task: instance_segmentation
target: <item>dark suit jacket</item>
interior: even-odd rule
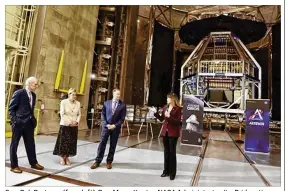
[[[36,98],[36,94],[33,92],[31,92],[33,101],[32,105],[32,109],[29,102],[29,98],[26,89],[21,89],[16,91],[15,91],[13,95],[8,108],[8,112],[11,120],[11,126],[13,127],[18,126],[16,125],[22,126],[31,120],[34,127],[35,128],[37,124],[37,122],[34,116],[34,110]]]
[[[108,128],[105,126],[109,124],[112,125],[116,125],[116,130],[119,131],[120,131],[121,126],[125,119],[126,115],[126,105],[120,100],[119,99],[118,105],[113,116],[112,111],[112,100],[109,100],[105,102],[104,103],[102,110],[101,116],[102,128]]]
[[[170,116],[169,118],[165,117],[165,112],[168,107],[167,105],[163,107],[162,113],[160,116],[159,113],[155,113],[154,116],[161,121],[163,121],[162,127],[163,127],[161,134],[161,136],[165,136],[168,129],[168,136],[171,137],[179,137],[180,135],[181,128],[182,124],[181,120],[182,114],[182,108],[178,107],[173,107],[172,111],[170,112]]]

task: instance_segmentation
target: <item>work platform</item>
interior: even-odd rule
[[[280,186],[281,173],[280,139],[274,135],[270,135],[270,155],[253,154],[249,153],[244,156],[239,150],[245,145],[239,145],[239,149],[233,140],[237,138],[237,134],[221,131],[204,131],[205,140],[202,147],[183,146],[178,143],[177,150],[177,175],[175,180],[171,181],[167,178],[160,178],[163,168],[163,147],[162,140],[158,138],[160,126],[154,128],[154,136],[152,139],[150,133],[146,134],[143,130],[138,136],[138,127],[130,125],[130,136],[126,131],[120,136],[115,156],[112,170],[105,169],[105,157],[100,168],[91,171],[90,167],[94,161],[99,143],[100,138],[98,129],[79,131],[78,150],[77,156],[71,158],[72,166],[63,166],[59,164],[59,157],[52,154],[57,134],[36,136],[36,148],[38,161],[45,167],[45,171],[39,171],[30,169],[22,139],[18,150],[19,164],[23,171],[23,174],[15,174],[10,171],[9,151],[10,139],[6,139],[6,186],[41,186],[45,187],[52,186],[128,186],[162,186],[166,187],[193,186],[238,186],[242,187],[247,186]],[[251,165],[246,158],[246,156],[256,164]],[[106,155],[108,150],[108,145],[106,149]]]

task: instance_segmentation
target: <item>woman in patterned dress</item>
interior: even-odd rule
[[[60,123],[60,127],[58,136],[54,150],[53,154],[61,157],[60,164],[63,165],[71,165],[71,160],[70,162],[69,157],[75,156],[77,153],[77,147],[78,127],[81,117],[80,106],[81,108],[80,102],[76,101],[76,90],[71,88],[68,92],[68,98],[61,101],[60,110],[60,114],[61,118]]]

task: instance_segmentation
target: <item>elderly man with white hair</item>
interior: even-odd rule
[[[10,151],[11,171],[15,173],[22,173],[22,170],[19,168],[18,163],[17,150],[19,143],[21,137],[23,136],[26,151],[29,162],[32,168],[43,171],[44,167],[38,164],[36,156],[34,136],[34,130],[37,125],[37,121],[34,115],[34,110],[36,99],[36,95],[34,92],[38,85],[38,80],[34,77],[29,77],[26,81],[26,87],[22,89],[15,91],[10,102],[8,110],[9,115],[11,120],[12,134],[12,138],[10,147]]]

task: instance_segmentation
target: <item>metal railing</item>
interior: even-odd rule
[[[23,84],[26,65],[26,60],[29,50],[30,39],[33,22],[36,9],[36,6],[28,5],[22,6],[11,6],[11,10],[13,9],[12,13],[8,11],[6,6],[6,21],[5,25],[6,35],[6,44],[5,42],[6,56],[5,54],[6,60],[5,75],[6,89],[5,94],[6,102],[5,104],[7,105],[9,101],[12,94],[14,85],[18,85],[22,86]],[[7,50],[9,49],[12,50],[12,51]]]
[[[229,61],[223,60],[217,61],[217,60],[215,61],[200,61],[199,69],[199,73],[242,73],[242,64],[244,64],[240,61]]]

